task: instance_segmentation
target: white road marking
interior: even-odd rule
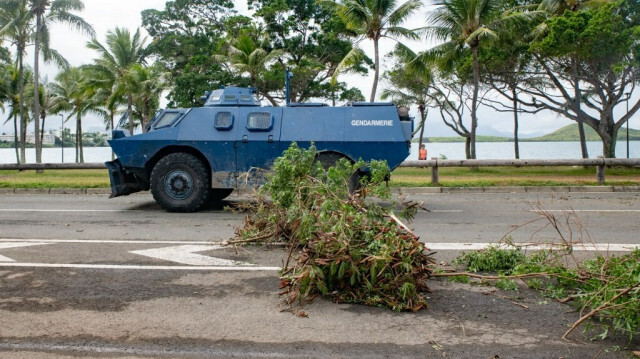
[[[640,212],[640,209],[631,209],[617,210],[595,209],[581,210],[577,209],[566,209],[550,210],[545,209],[540,211],[549,212],[558,212],[562,213],[567,212],[571,213],[572,212],[601,212],[608,213],[606,212],[617,213],[625,213],[623,212],[635,213]],[[536,210],[529,210],[529,212],[539,212]]]
[[[216,244],[211,241],[172,241],[164,240],[160,241],[156,240],[97,240],[75,239],[12,239],[6,238],[4,239],[0,238],[0,243],[7,241],[12,242],[32,242],[55,243],[75,243],[98,244],[112,244],[110,243],[119,244],[180,244],[184,245],[188,244],[203,245],[209,245]]]
[[[176,246],[160,248],[131,251],[129,253],[140,255],[183,264],[197,266],[251,266],[251,264],[230,260],[197,254],[194,252],[199,252],[219,249],[223,247],[219,245],[182,245],[180,246]]]
[[[0,208],[0,212],[118,212],[135,211],[139,210],[121,209],[33,209],[11,208]]]
[[[0,268],[5,267],[20,267],[43,268],[59,268],[82,269],[88,269],[141,270],[172,270],[195,271],[279,271],[281,267],[255,266],[250,267],[234,266],[170,266],[148,265],[118,265],[96,264],[68,264],[46,263],[0,263]]]
[[[16,248],[23,247],[41,245],[50,244],[48,243],[30,242],[26,243],[22,242],[0,242],[0,249]],[[14,262],[14,260],[10,258],[0,255],[0,262]]]
[[[640,247],[639,244],[604,243],[602,244],[577,244],[572,247],[573,251],[578,251],[621,252],[628,252]],[[480,242],[476,243],[424,243],[429,250],[449,250],[453,251],[466,250],[476,250],[485,249],[491,246],[500,246],[499,243],[489,243]],[[528,250],[538,250],[545,249],[562,248],[562,245],[543,245],[531,243],[514,243],[515,245]]]

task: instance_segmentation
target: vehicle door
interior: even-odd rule
[[[238,109],[237,144],[237,169],[238,173],[237,184],[238,188],[245,187],[252,187],[264,183],[266,172],[272,167],[274,159],[280,155],[280,138],[282,118],[282,108],[272,107],[242,107]]]

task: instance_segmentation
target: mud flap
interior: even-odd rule
[[[118,159],[107,162],[105,164],[109,171],[110,180],[112,192],[110,198],[131,194],[145,189],[145,185],[139,181],[137,177],[132,173],[123,168]]]

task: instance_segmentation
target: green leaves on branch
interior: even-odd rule
[[[464,253],[454,261],[465,266],[470,272],[497,272],[499,277],[477,276],[483,279],[497,280],[496,286],[508,290],[517,290],[514,279],[528,279],[527,284],[530,288],[542,291],[545,295],[564,301],[573,300],[580,309],[580,319],[565,333],[565,337],[573,330],[588,319],[594,319],[585,325],[585,332],[594,327],[599,328],[598,338],[603,339],[616,332],[628,335],[630,339],[638,335],[640,328],[640,248],[619,257],[614,256],[606,257],[599,254],[594,258],[569,266],[566,259],[571,256],[571,249],[559,250],[541,250],[527,255],[518,247],[496,247],[492,246],[487,249]],[[462,273],[453,273],[456,281],[461,281]]]
[[[426,307],[426,281],[430,275],[429,264],[433,261],[425,252],[425,247],[413,233],[409,232],[391,211],[398,207],[385,183],[390,171],[386,163],[377,161],[352,163],[343,157],[326,171],[313,146],[304,150],[294,143],[275,163],[274,172],[261,190],[261,195],[270,195],[272,202],[262,199],[250,207],[252,213],[246,218],[244,228],[237,230],[237,242],[254,240],[269,241],[285,239],[291,247],[281,277],[280,286],[288,304],[307,302],[320,295],[335,301],[385,307],[398,311],[415,311]],[[350,195],[348,186],[355,173],[364,168],[370,169],[370,175],[361,180],[359,189]],[[404,204],[400,217],[409,219],[417,209],[417,203]],[[382,207],[381,200],[391,203]]]

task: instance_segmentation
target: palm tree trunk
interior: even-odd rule
[[[133,114],[132,110],[133,104],[133,97],[131,93],[128,94],[127,113],[129,126],[130,134],[133,135],[134,131]]]
[[[473,78],[474,86],[472,99],[471,118],[471,124],[470,153],[471,159],[476,159],[476,131],[478,123],[477,116],[478,99],[479,87],[479,72],[478,49],[477,45],[472,48],[473,58]]]
[[[20,163],[26,163],[26,143],[27,121],[24,105],[24,67],[23,62],[24,48],[19,45],[17,50],[18,62],[18,71],[19,75],[18,82],[19,104],[20,122]]]
[[[114,111],[112,110],[110,110],[110,128],[112,132],[114,129]],[[113,161],[115,158],[115,154],[113,151],[113,149],[111,149],[111,156]]]
[[[40,158],[42,155],[42,147],[44,135],[45,120],[46,116],[43,115],[42,118],[40,133],[40,142],[41,146],[40,149]]]
[[[77,117],[78,138],[79,159],[79,163],[84,163],[83,148],[83,138],[81,116],[79,113]]]
[[[514,126],[514,147],[515,159],[519,159],[520,158],[519,153],[519,148],[518,127],[519,127],[518,120],[518,111],[517,106],[518,102],[517,97],[517,92],[515,87],[512,87],[513,100],[513,104]]]
[[[42,146],[39,135],[40,131],[40,114],[39,91],[39,55],[41,38],[42,14],[38,11],[36,15],[35,43],[34,56],[34,101],[33,105],[34,121],[34,134],[36,163],[41,163]],[[42,172],[42,170],[38,170],[37,172]]]
[[[76,128],[75,141],[75,163],[78,163],[79,158],[78,141],[78,132]]]
[[[375,68],[374,79],[371,92],[370,98],[370,102],[374,102],[376,93],[379,75],[379,40],[375,38],[374,39],[374,54]]]
[[[577,60],[574,58],[572,58],[572,72],[574,84],[574,103],[576,115],[578,126],[580,142],[581,150],[583,158],[589,158],[588,153],[586,145],[586,141],[584,129],[584,125],[582,120],[581,107],[581,93],[579,83],[578,73],[577,68]]]
[[[18,131],[18,119],[17,114],[14,114],[14,145],[16,156],[16,163],[20,164],[19,140]]]

